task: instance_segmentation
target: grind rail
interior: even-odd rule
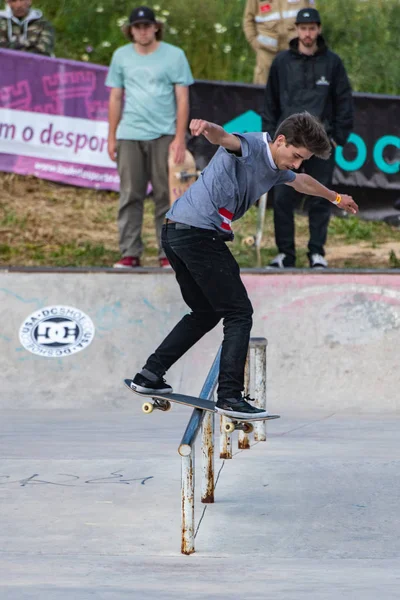
[[[181,552],[187,555],[195,552],[195,443],[200,427],[202,431],[201,444],[202,465],[201,470],[201,503],[214,503],[214,436],[215,432],[214,413],[195,408],[192,413],[179,447],[178,451],[181,457],[181,511]],[[256,397],[256,407],[266,409],[266,377],[267,363],[266,358],[267,342],[266,338],[251,338],[245,368],[245,386],[244,393]],[[198,397],[209,400],[213,399],[217,385],[221,351],[220,347]],[[231,421],[228,417],[220,416],[220,459],[232,459],[232,434],[225,432],[225,425]],[[266,441],[266,421],[254,422],[254,441]],[[239,430],[238,449],[250,449],[249,434]]]

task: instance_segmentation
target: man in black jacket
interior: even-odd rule
[[[297,15],[296,22],[298,37],[291,41],[289,50],[281,52],[273,61],[266,87],[263,120],[263,129],[273,137],[278,126],[284,119],[293,114],[305,110],[321,120],[331,140],[333,147],[344,145],[353,127],[353,106],[350,84],[343,64],[339,56],[329,50],[321,34],[321,22],[318,10],[310,8],[300,10]],[[294,189],[281,185],[274,188],[274,215],[275,237],[279,253],[269,266],[279,268],[294,267],[296,258],[295,253],[294,208],[295,202],[299,195]],[[315,197],[309,200],[309,225],[310,237],[308,247],[308,257],[312,268],[327,268],[324,249],[330,216],[330,205],[324,199]],[[328,161],[313,157],[305,163],[302,170],[327,187],[331,188],[334,166],[334,151]]]

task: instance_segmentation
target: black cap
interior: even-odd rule
[[[297,14],[295,24],[309,23],[314,23],[321,24],[321,19],[319,13],[316,9],[312,8],[307,8],[300,10]]]
[[[153,11],[149,8],[145,6],[141,6],[136,8],[131,12],[129,20],[130,25],[138,23],[156,23],[155,15]]]

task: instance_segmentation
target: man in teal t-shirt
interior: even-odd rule
[[[118,222],[122,258],[113,266],[125,268],[139,267],[143,247],[141,235],[143,217],[143,207],[148,181],[152,184],[155,207],[155,224],[159,250],[160,266],[170,266],[160,245],[161,230],[165,214],[169,208],[168,167],[168,154],[172,150],[175,162],[183,162],[186,146],[185,141],[189,112],[189,99],[188,86],[194,82],[185,53],[179,48],[161,41],[161,26],[156,20],[152,9],[142,6],[132,11],[126,33],[133,43],[120,47],[113,56],[105,84],[110,87],[108,152],[111,159],[116,160],[120,179],[120,199]]]

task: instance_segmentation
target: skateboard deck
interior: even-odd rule
[[[142,406],[142,410],[146,413],[151,413],[155,409],[166,411],[170,410],[172,402],[189,406],[214,413],[220,414],[215,408],[215,404],[213,401],[192,396],[175,393],[171,393],[160,395],[153,394],[149,395],[138,392],[131,386],[132,379],[125,379],[124,383],[131,391],[145,399],[146,399]],[[229,418],[233,424],[238,423],[249,424],[254,421],[265,421],[280,418],[280,415],[270,415],[262,417],[257,416],[242,418],[236,416],[222,415]],[[228,422],[225,428],[226,432],[230,432],[234,430],[243,428],[247,432],[252,431],[252,427],[243,427],[237,426],[232,428]]]
[[[176,164],[174,160],[173,152],[170,152],[168,158],[169,184],[170,204],[172,205],[176,199],[183,195],[183,194],[197,178],[198,174],[194,158],[190,151],[186,149],[185,154],[184,163]]]

